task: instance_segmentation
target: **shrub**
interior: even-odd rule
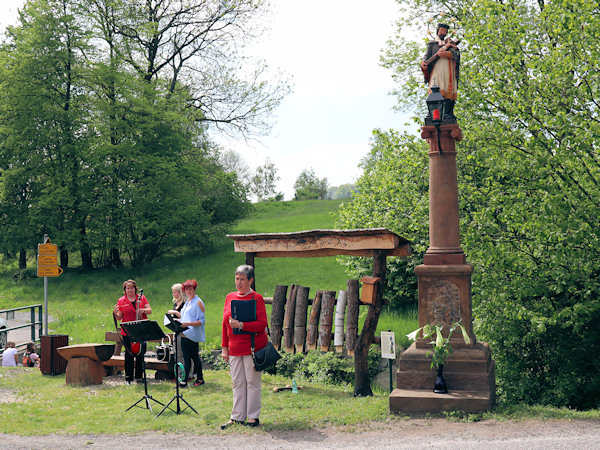
[[[298,380],[303,379],[309,381],[315,381],[331,385],[351,385],[354,381],[354,364],[352,359],[344,357],[342,354],[331,352],[310,351],[306,354],[292,354],[284,353],[275,367],[268,370],[268,373],[275,374],[280,376]],[[368,363],[369,376],[372,380],[379,372],[380,359],[379,350],[374,346],[369,352]]]

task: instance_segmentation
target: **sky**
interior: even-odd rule
[[[379,58],[387,40],[393,36],[394,23],[398,16],[398,7],[394,0],[273,0],[271,11],[267,16],[269,30],[249,50],[252,54],[265,60],[271,68],[280,70],[289,77],[293,90],[282,102],[273,117],[274,125],[268,135],[249,141],[211,134],[222,147],[239,152],[252,170],[269,160],[274,163],[280,177],[276,191],[283,192],[285,200],[293,198],[295,181],[303,169],[313,169],[318,178],[327,178],[330,186],[352,183],[360,176],[359,162],[368,152],[373,129],[400,129],[407,118],[393,110],[395,100],[389,93],[394,87],[390,71],[379,66]],[[0,0],[0,27],[16,23],[17,9],[24,4],[24,0]]]

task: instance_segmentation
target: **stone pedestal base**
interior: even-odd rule
[[[86,357],[76,357],[69,360],[66,370],[66,384],[71,385],[79,385],[84,386],[102,384],[104,369],[101,361],[96,361]]]
[[[433,394],[433,388],[437,371],[431,368],[431,358],[425,355],[430,348],[419,348],[414,344],[402,354],[399,360],[398,369],[396,373],[397,387],[390,396],[390,413],[413,413],[436,412],[450,410],[461,410],[467,412],[479,412],[490,409],[495,400],[495,377],[494,362],[491,358],[491,353],[488,345],[484,343],[475,343],[472,348],[455,349],[453,353],[444,366],[443,374],[448,390],[448,394]]]
[[[475,342],[475,337],[472,331],[471,280],[472,264],[460,264],[458,265],[420,265],[415,268],[415,273],[418,278],[418,292],[419,326],[440,324],[444,325],[445,336],[451,324],[460,321],[473,342]],[[460,330],[456,330],[451,343],[454,348],[472,346],[464,343]],[[430,348],[429,343],[419,340],[416,345],[421,348]]]

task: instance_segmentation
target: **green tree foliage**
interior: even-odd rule
[[[370,153],[363,159],[360,166],[364,171],[357,183],[357,189],[350,200],[342,205],[336,219],[336,228],[357,228],[384,227],[410,240],[413,250],[412,256],[405,258],[388,258],[386,284],[383,297],[390,301],[390,308],[397,309],[405,305],[417,305],[417,280],[414,274],[414,267],[422,262],[422,256],[428,245],[428,184],[427,169],[428,165],[426,145],[422,140],[406,133],[402,134],[393,131],[387,132],[376,130],[373,134]],[[372,258],[343,257],[339,259],[346,265],[350,275],[356,278],[372,274]]]
[[[600,28],[597,3],[585,0],[540,2],[476,0],[451,0],[442,2],[404,1],[405,12],[396,37],[388,46],[383,64],[392,69],[398,82],[399,107],[413,107],[422,117],[426,92],[417,66],[424,50],[423,42],[411,42],[406,36],[425,36],[425,21],[441,9],[456,18],[463,35],[459,97],[456,111],[465,138],[459,145],[458,161],[462,243],[469,261],[474,264],[473,297],[477,335],[491,344],[496,359],[499,390],[505,400],[585,408],[600,405],[600,362],[594,357],[600,350],[600,301],[600,269],[597,263],[600,250],[600,175],[598,97],[600,58],[589,43],[596,42]],[[365,216],[381,208],[365,201]],[[390,203],[400,205],[399,197],[391,197]]]
[[[67,267],[69,251],[80,251],[83,268],[121,264],[125,254],[134,265],[144,264],[161,255],[177,248],[205,249],[248,209],[243,182],[234,174],[225,172],[207,135],[208,126],[250,137],[267,129],[266,117],[288,90],[281,81],[266,82],[266,66],[260,62],[253,70],[249,64],[239,71],[240,45],[254,34],[253,20],[263,8],[263,1],[196,0],[189,2],[118,0],[29,0],[23,9],[18,26],[10,28],[0,50],[0,221],[5,232],[0,241],[3,252],[24,255],[46,232],[61,245],[61,266]]]
[[[321,200],[325,199],[329,188],[327,178],[319,179],[312,168],[310,169],[304,169],[300,174],[294,183],[295,195],[295,200]]]
[[[275,200],[279,201],[283,199],[283,193],[276,193],[276,183],[280,178],[277,174],[277,169],[274,164],[268,158],[263,166],[257,167],[255,174],[252,178],[250,184],[250,190],[256,197],[258,201],[269,200]]]
[[[350,198],[357,188],[355,184],[348,183],[337,186],[328,187],[328,191],[326,197],[328,199],[333,199],[331,200]]]

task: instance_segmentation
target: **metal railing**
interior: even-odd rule
[[[14,312],[22,310],[30,309],[30,322],[24,324],[6,328],[1,330],[2,333],[7,333],[10,331],[29,327],[31,330],[31,341],[35,342],[41,340],[43,321],[42,314],[43,304],[37,304],[15,308],[0,310],[0,317],[5,316],[7,319],[14,318]],[[0,354],[4,353],[4,348],[0,348]],[[18,345],[18,347],[25,346],[26,342]],[[36,322],[36,308],[37,310],[37,316],[38,320]],[[37,330],[37,338],[36,335],[36,328]]]

